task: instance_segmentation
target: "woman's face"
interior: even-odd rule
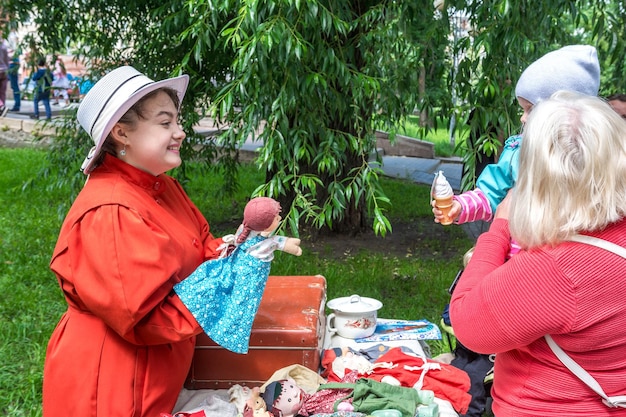
[[[119,157],[129,164],[148,173],[156,176],[179,166],[182,162],[180,155],[180,147],[186,136],[178,122],[178,110],[167,93],[162,91],[147,100],[144,105],[143,118],[139,118],[134,126],[119,123],[113,128],[118,134],[117,138],[121,145],[120,149],[125,148],[126,155]]]

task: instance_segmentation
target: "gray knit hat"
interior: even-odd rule
[[[517,83],[515,91],[516,97],[522,97],[534,105],[540,101],[548,98],[557,91],[562,90],[572,91],[592,96],[598,95],[600,80],[600,68],[596,50],[593,46],[585,45],[570,45],[548,53],[534,62],[524,70]]]

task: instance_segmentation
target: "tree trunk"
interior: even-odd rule
[[[330,235],[337,234],[342,235],[355,236],[363,232],[368,228],[366,206],[366,202],[363,197],[358,201],[350,201],[350,204],[342,211],[343,217],[332,220],[332,226],[325,225],[319,229],[311,223],[306,223],[306,218],[303,217],[299,225],[299,229],[308,233],[313,237],[320,235]],[[346,162],[342,168],[341,177],[325,175],[319,173],[317,167],[312,165],[304,165],[300,167],[300,173],[313,173],[318,176],[325,184],[317,189],[317,195],[315,199],[315,204],[322,206],[328,197],[328,186],[333,182],[341,182],[353,168],[360,166],[363,160],[363,156],[351,154],[347,156]],[[284,210],[291,206],[295,198],[295,193],[290,189],[286,194],[275,197],[280,203]],[[268,182],[276,175],[276,171],[268,171],[266,175],[266,182]]]
[[[422,65],[419,70],[419,89],[418,89],[420,100],[425,96],[426,88],[426,68]],[[428,113],[426,109],[421,109],[419,115],[419,125],[422,127],[430,127],[431,125]]]

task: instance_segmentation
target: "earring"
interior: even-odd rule
[[[124,148],[120,151],[120,156],[123,157],[126,155],[126,144],[124,144]]]

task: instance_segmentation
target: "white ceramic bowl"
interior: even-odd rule
[[[327,303],[327,307],[333,311],[327,318],[327,326],[328,330],[331,334],[336,333],[342,337],[352,339],[362,338],[370,336],[375,332],[377,315],[377,311],[384,305],[381,302],[375,299],[364,297],[357,295],[353,295],[349,297],[342,297],[331,300]]]

